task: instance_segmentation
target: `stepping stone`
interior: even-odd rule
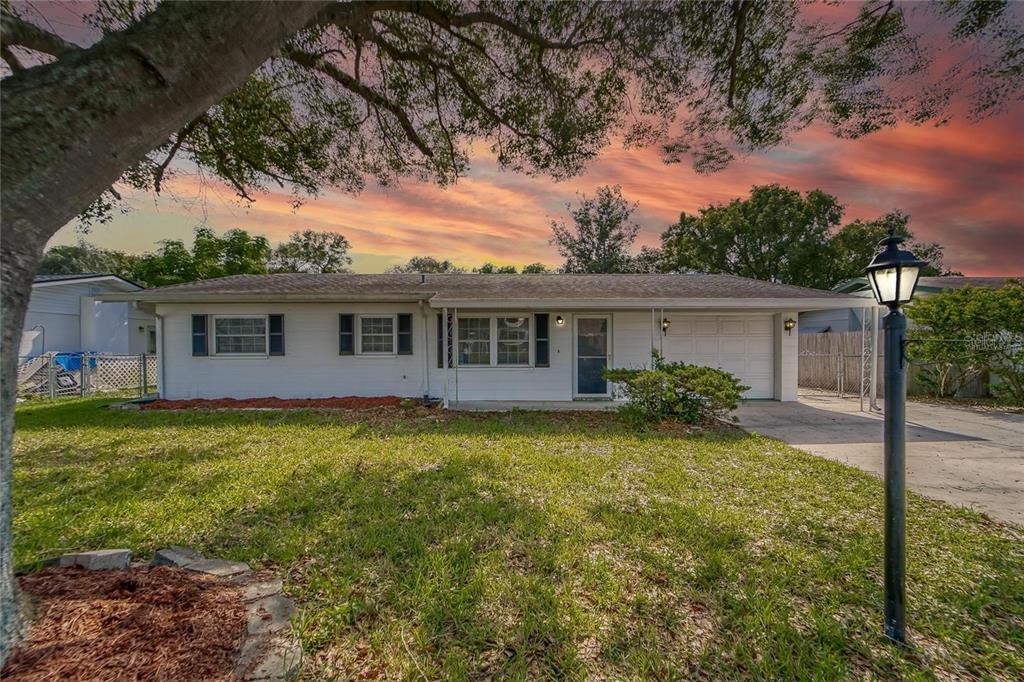
[[[291,636],[272,636],[250,637],[244,642],[236,671],[236,677],[247,682],[279,682],[295,679],[300,671],[303,653],[300,644]]]
[[[114,570],[125,569],[129,566],[131,559],[131,551],[127,549],[108,549],[61,555],[59,563],[61,568],[76,566],[89,570]]]
[[[184,567],[197,562],[204,560],[204,556],[200,553],[194,550],[188,548],[177,546],[171,546],[156,551],[150,565],[155,566],[166,565],[164,566]]]
[[[256,663],[242,678],[248,682],[278,682],[296,679],[301,668],[303,652],[300,645],[293,637],[273,637],[259,653]]]
[[[211,559],[205,559],[184,565],[185,570],[200,572],[220,577],[230,577],[243,574],[251,570],[247,563],[223,560]]]
[[[288,628],[290,620],[296,609],[293,600],[279,594],[263,598],[251,603],[248,608],[247,619],[247,634],[252,635],[257,635],[274,633]]]
[[[280,593],[283,587],[282,580],[278,578],[273,579],[249,582],[242,587],[242,595],[243,601],[247,603],[256,601]]]

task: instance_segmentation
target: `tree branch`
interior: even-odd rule
[[[17,46],[26,48],[54,56],[59,57],[66,53],[80,48],[51,33],[8,12],[4,12],[0,17],[0,43],[4,47]]]
[[[12,72],[15,72],[23,70],[23,66],[7,45],[2,45],[0,48],[0,57],[10,68]]]
[[[311,54],[287,45],[282,51],[282,56],[301,66],[317,71],[329,77],[346,89],[362,98],[369,104],[386,110],[396,118],[411,143],[422,153],[429,158],[433,158],[434,152],[419,135],[406,112],[398,105],[355,79],[351,76],[329,62],[324,61]]]
[[[162,179],[167,168],[189,134],[198,124],[199,119],[194,119],[178,132],[175,141],[164,160],[157,168],[154,173],[154,190],[156,194],[160,194]]]
[[[747,16],[752,6],[750,0],[738,0],[734,2],[735,26],[735,40],[729,58],[729,81],[727,99],[728,108],[734,108],[734,97],[737,80],[737,70],[738,62],[744,40]]]

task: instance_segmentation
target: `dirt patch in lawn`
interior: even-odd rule
[[[359,410],[386,407],[395,407],[401,405],[402,399],[394,396],[378,397],[357,397],[351,396],[314,399],[284,399],[273,397],[242,399],[225,398],[213,399],[157,400],[141,404],[141,409],[146,410],[226,409],[273,409],[318,408]]]
[[[87,571],[80,569],[50,569],[20,578],[20,588],[35,600],[35,617],[25,639],[8,660],[0,677],[9,681],[130,679],[137,680],[230,680],[245,627],[245,610],[240,589],[210,576],[166,567],[147,567],[108,571]]]

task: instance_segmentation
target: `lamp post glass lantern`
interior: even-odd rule
[[[921,270],[927,263],[916,258],[911,252],[898,248],[905,238],[896,235],[894,227],[890,226],[888,237],[878,242],[881,249],[866,269],[875,299],[890,309],[883,322],[885,335],[884,433],[885,511],[885,596],[884,631],[888,638],[901,644],[905,643],[905,426],[906,380],[905,355],[907,321],[899,307],[912,299]]]

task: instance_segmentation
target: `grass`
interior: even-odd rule
[[[881,636],[882,486],[877,479],[840,464],[814,457],[767,438],[737,434],[632,433],[609,414],[446,415],[396,410],[359,415],[321,412],[124,412],[101,409],[104,400],[35,401],[18,409],[14,485],[16,564],[27,571],[64,550],[125,546],[144,556],[172,542],[280,571],[302,610],[295,626],[307,653],[305,673],[309,679],[351,678],[781,678],[822,679],[875,677],[1020,679],[1024,674],[1024,544],[1020,527],[997,524],[978,514],[909,495],[909,613],[911,648],[889,646]]]

